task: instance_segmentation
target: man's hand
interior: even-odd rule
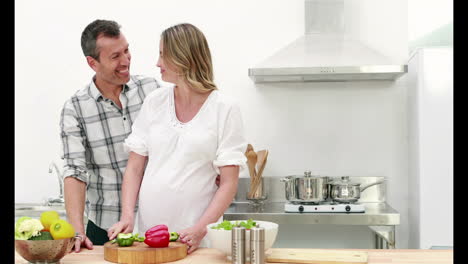
[[[78,235],[74,237],[76,238],[74,248],[74,252],[80,252],[81,247],[85,247],[89,249],[93,249],[93,244],[91,240],[85,235],[83,220],[84,207],[85,203],[86,189],[86,183],[76,178],[72,177],[66,177],[64,180],[64,189],[65,207],[67,215],[67,218],[74,228]]]
[[[74,251],[77,253],[81,251],[81,247],[85,246],[87,249],[92,250],[93,248],[93,244],[91,240],[84,234],[79,234],[75,236],[76,240],[75,239]],[[72,250],[73,252],[73,249]]]

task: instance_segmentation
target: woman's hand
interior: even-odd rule
[[[133,217],[128,217],[130,218],[123,218],[118,222],[111,226],[108,230],[108,234],[109,240],[113,240],[119,233],[131,233],[133,232],[134,222]]]
[[[137,198],[141,184],[145,167],[148,157],[140,155],[132,151],[130,151],[126,169],[124,173],[122,185],[122,213],[120,221],[116,223],[108,229],[108,234],[109,240],[113,240],[119,233],[129,233],[133,232],[134,224],[134,210]]]
[[[206,226],[194,226],[189,228],[182,230],[178,232],[180,236],[179,241],[188,245],[188,254],[189,254],[196,250],[207,233]]]

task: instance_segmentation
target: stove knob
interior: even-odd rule
[[[302,205],[298,207],[300,213],[301,211],[301,214],[304,210],[304,207]]]
[[[348,213],[351,209],[351,208],[348,204],[345,208],[345,209]]]

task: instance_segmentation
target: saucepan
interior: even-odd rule
[[[292,203],[310,203],[317,204],[324,201],[328,198],[328,177],[324,176],[312,175],[310,171],[306,171],[303,176],[295,175],[287,176],[281,179],[282,182],[285,182],[285,195],[287,200]]]
[[[331,187],[330,192],[330,197],[333,201],[341,203],[353,203],[359,200],[361,192],[372,186],[380,184],[384,182],[385,180],[378,181],[361,187],[359,183],[354,183],[349,180],[349,176],[342,176],[340,180],[332,181],[329,183]]]

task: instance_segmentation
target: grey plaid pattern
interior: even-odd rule
[[[142,76],[134,75],[124,87],[120,97],[122,105],[122,110],[110,100],[104,98],[94,83],[94,79],[83,89],[78,91],[64,104],[61,114],[60,127],[61,131],[62,149],[61,157],[64,161],[64,177],[74,177],[86,183],[87,188],[85,212],[88,218],[98,226],[104,229],[119,221],[121,212],[121,191],[122,179],[128,159],[128,153],[124,151],[123,145],[124,141],[131,132],[132,124],[136,117],[146,96],[160,86],[156,79]]]

